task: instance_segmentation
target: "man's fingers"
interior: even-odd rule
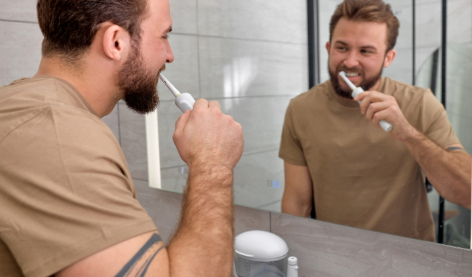
[[[190,116],[191,111],[190,110],[186,110],[178,119],[175,124],[175,133],[179,133],[183,131],[184,128],[187,123]]]
[[[198,98],[200,99],[197,99],[193,107],[194,111],[195,109],[208,108],[208,104],[209,105],[207,100],[202,98]]]
[[[215,101],[217,100],[213,100],[209,102],[209,108],[216,108],[220,109],[220,105],[219,102]]]

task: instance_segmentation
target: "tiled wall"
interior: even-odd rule
[[[456,276],[469,276],[472,271],[472,251],[406,238],[357,229],[349,227],[303,218],[296,217],[275,212],[263,211],[239,206],[235,206],[235,235],[252,230],[260,230],[269,231],[281,237],[287,244],[289,248],[289,255],[298,257],[299,277],[326,276],[429,276],[433,277]],[[165,243],[169,242],[177,225],[181,207],[182,194],[150,189],[145,182],[137,182],[136,186],[139,199],[155,222]]]

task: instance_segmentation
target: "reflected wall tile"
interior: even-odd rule
[[[137,112],[131,111],[124,103],[119,103],[120,130],[121,146],[130,170],[131,176],[135,179],[144,180],[148,180],[147,171],[147,155],[145,127],[145,117],[136,113]]]
[[[170,64],[166,64],[166,69],[163,73],[166,78],[181,92],[189,92],[196,99],[200,97],[199,85],[198,50],[197,36],[181,35],[171,33],[169,39],[170,44],[172,48],[174,56],[174,62]],[[160,80],[158,84],[159,96],[161,100],[171,100],[175,99],[173,95],[163,83]]]
[[[242,156],[234,171],[234,203],[243,206],[259,208],[263,206],[267,206],[281,200],[284,189],[284,175],[283,160],[278,157],[278,148],[277,150]]]
[[[244,149],[245,154],[253,152],[265,151],[271,149],[279,149],[284,118],[286,109],[290,101],[294,96],[281,96],[279,97],[262,97],[235,99],[228,99],[218,100],[224,113],[229,115],[242,126],[245,144]]]
[[[182,113],[179,108],[175,105],[174,101],[164,101],[159,104],[158,110],[158,114],[159,144],[160,158],[161,168],[163,169],[180,166],[184,166],[185,164],[181,159],[176,148],[172,138],[175,128],[175,123]]]
[[[0,86],[6,85],[17,79],[27,77],[31,77],[37,72],[41,57],[41,45],[43,37],[37,24],[0,21],[0,36],[1,40],[0,45],[0,64],[2,65],[0,68]]]
[[[111,113],[102,118],[102,119],[108,126],[112,131],[116,138],[118,142],[120,142],[119,127],[119,113],[118,115],[119,104],[116,104],[114,108]]]
[[[282,129],[285,112],[289,102],[292,97],[282,96],[280,97],[272,97],[232,99],[224,99],[218,100],[224,113],[229,115],[242,126],[245,143],[244,148],[244,153],[272,150],[279,147]],[[166,168],[184,165],[180,157],[172,140],[173,133],[175,128],[175,123],[181,114],[181,111],[175,106],[174,102],[165,101],[160,103],[159,110],[159,138],[161,167]]]
[[[183,193],[184,190],[187,184],[188,174],[188,166],[182,162],[182,165],[170,168],[165,168],[161,169],[161,189],[164,190],[179,193]]]
[[[270,2],[263,0],[240,1],[224,0],[219,1],[207,0],[198,0],[198,31],[199,35],[215,36],[222,37],[243,39],[264,40],[294,43],[307,43],[307,22],[306,1],[299,0],[285,1],[278,1],[276,5]]]
[[[441,43],[442,9],[440,2],[435,2],[426,4],[424,4],[417,6],[416,19],[417,28],[416,33],[417,36],[416,41],[417,47],[432,46],[440,46]],[[472,41],[472,21],[471,17],[472,9],[472,5],[469,0],[457,0],[455,1],[448,1],[448,19],[447,23],[448,31],[447,35],[448,39],[448,42],[469,43]]]
[[[325,222],[271,212],[271,232],[275,233],[287,242],[290,254],[298,258],[299,276],[450,276],[466,276],[472,271],[472,252],[456,248],[448,247],[434,243],[395,236],[338,225]]]
[[[0,20],[12,20],[32,22],[37,22],[36,4],[37,0],[18,0],[14,1],[2,0],[0,3]]]
[[[200,57],[200,64],[201,96],[205,98],[282,95],[298,94],[308,89],[308,61],[306,44],[294,44],[239,40],[201,37],[199,41]]]
[[[396,56],[394,60],[389,67],[383,69],[383,77],[389,77],[395,80],[408,84],[412,84],[413,78],[412,74],[413,74],[412,70],[413,66],[412,61],[413,57],[411,48],[401,48],[396,50]]]
[[[197,34],[197,0],[169,0],[170,4],[172,20],[173,20],[173,26],[172,24],[173,33]]]

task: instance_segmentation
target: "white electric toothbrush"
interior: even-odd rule
[[[181,93],[166,79],[162,73],[160,73],[159,77],[161,80],[168,88],[173,94],[176,97],[175,102],[176,106],[183,112],[184,112],[189,109],[192,110],[195,102],[194,98],[188,93]]]
[[[339,74],[349,87],[353,90],[351,94],[353,98],[354,98],[361,93],[365,91],[360,87],[356,87],[347,77],[345,72],[343,71],[342,70]],[[387,132],[388,132],[392,129],[392,125],[386,121],[385,120],[381,120],[379,123],[379,124],[382,128],[384,130]],[[359,103],[362,101],[358,101]]]

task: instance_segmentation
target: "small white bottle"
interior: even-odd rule
[[[292,256],[288,258],[287,276],[288,277],[298,277],[298,271],[297,258],[293,256]]]

